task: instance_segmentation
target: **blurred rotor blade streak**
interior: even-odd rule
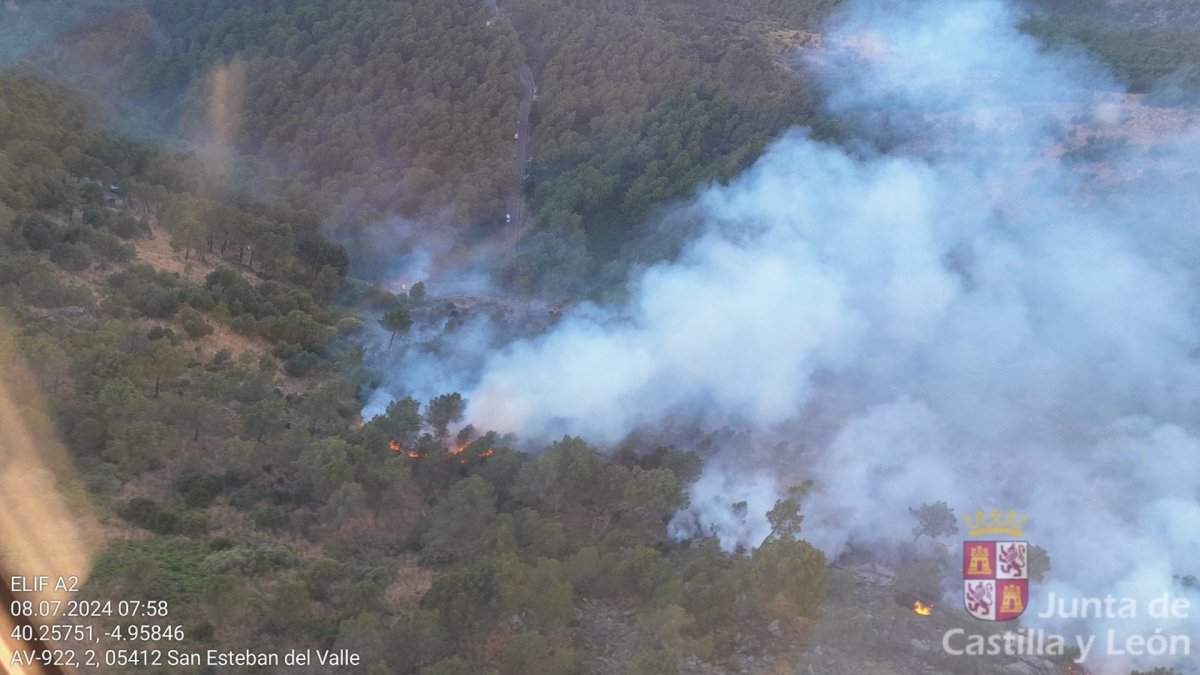
[[[55,588],[57,579],[77,576],[80,586],[89,575],[93,556],[99,544],[99,529],[91,513],[91,505],[70,458],[40,404],[37,382],[21,364],[13,362],[0,367],[0,583],[4,584],[0,597],[0,673],[57,673],[59,669],[11,665],[13,649],[29,650],[54,645],[26,644],[12,638],[14,625],[26,623],[26,618],[10,616],[12,600],[67,600],[71,593]],[[51,585],[40,593],[14,593],[13,577],[20,578],[49,577]],[[0,334],[8,329],[0,325]]]
[[[31,625],[28,621],[11,617],[8,612],[12,602],[16,599],[10,588],[11,578],[0,573],[0,601],[4,608],[0,613],[0,675],[58,675],[66,672],[58,666],[22,665],[14,665],[14,655],[16,651],[41,650],[49,647],[38,638],[26,644],[11,637],[17,626]]]

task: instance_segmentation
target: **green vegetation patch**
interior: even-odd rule
[[[204,588],[206,581],[201,565],[209,551],[205,543],[183,538],[165,538],[141,541],[124,541],[112,543],[101,552],[94,565],[89,585],[94,590],[118,585],[142,599],[184,603],[194,600]],[[134,597],[134,595],[116,596],[105,593],[106,597]]]

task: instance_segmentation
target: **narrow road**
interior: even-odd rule
[[[524,192],[524,184],[529,162],[528,151],[531,130],[529,120],[533,102],[536,96],[536,87],[531,70],[527,64],[522,64],[519,70],[519,74],[524,91],[524,95],[520,105],[518,118],[514,132],[514,151],[513,158],[518,184],[506,202],[506,220],[505,241],[506,247],[511,249],[526,231],[526,202]]]

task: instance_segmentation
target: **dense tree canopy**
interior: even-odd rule
[[[805,30],[813,30],[836,2],[741,4],[735,8],[726,3],[635,2],[630,0],[600,3],[517,0],[513,16],[530,59],[540,96],[534,107],[533,143],[536,154],[529,183],[537,230],[526,237],[503,274],[506,282],[519,288],[566,296],[581,291],[579,281],[594,273],[596,266],[616,256],[653,208],[687,196],[704,183],[729,180],[756,159],[771,136],[793,125],[813,125],[821,135],[829,132],[829,125],[818,113],[815,86],[789,64],[790,52],[804,43]]]
[[[755,159],[771,136],[794,124],[810,125],[827,134],[829,124],[816,114],[817,90],[792,64],[791,51],[807,42],[836,1],[743,3],[616,0],[602,3],[516,0],[499,8],[476,0],[385,2],[381,0],[274,0],[251,7],[228,0],[152,0],[143,15],[124,22],[143,27],[143,40],[112,29],[76,35],[60,52],[81,51],[120,61],[126,109],[163,108],[160,126],[207,144],[220,139],[234,153],[237,180],[331,216],[342,237],[378,242],[372,233],[390,216],[401,216],[424,227],[450,228],[456,240],[477,225],[502,226],[507,205],[523,184],[532,204],[527,213],[534,228],[501,271],[501,280],[518,289],[566,296],[586,289],[594,269],[617,255],[637,225],[657,206],[685,196],[707,181],[726,181]],[[532,161],[528,178],[513,161],[519,106],[528,93],[517,75],[527,65],[538,88],[526,140]],[[220,245],[253,244],[253,251],[269,249],[278,233],[262,225],[230,223],[233,242],[219,235]],[[181,251],[200,249],[198,228],[185,214],[171,231]],[[146,52],[136,66],[102,43],[114,35]]]
[[[278,174],[318,188],[324,201],[343,210],[349,220],[366,213],[395,213],[410,217],[433,217],[452,209],[455,220],[469,222],[497,215],[517,179],[510,157],[512,127],[522,92],[516,71],[524,56],[513,31],[481,2],[463,0],[399,2],[372,0],[276,0],[251,6],[228,0],[185,2],[154,0],[148,7],[158,29],[165,33],[166,45],[143,70],[140,84],[147,95],[183,93],[174,124],[194,132],[208,128],[211,105],[231,105],[234,150],[278,168]],[[216,100],[225,91],[240,102]],[[227,85],[216,85],[214,78],[227,78]]]
[[[120,534],[100,553],[84,597],[124,597],[129,588],[168,602],[188,636],[184,646],[263,649],[348,648],[362,655],[371,673],[572,673],[603,657],[587,621],[620,615],[630,637],[617,667],[636,673],[669,673],[696,659],[716,670],[736,670],[748,636],[786,621],[804,636],[833,590],[826,556],[803,539],[808,482],[786,493],[766,514],[770,534],[733,552],[702,532],[683,542],[666,525],[688,502],[702,459],[685,447],[630,447],[608,454],[573,436],[523,452],[512,439],[467,424],[468,401],[458,392],[395,400],[373,419],[361,419],[362,395],[374,382],[361,363],[368,335],[407,350],[425,328],[416,322],[439,298],[419,283],[403,298],[349,278],[350,253],[322,233],[367,230],[400,215],[463,246],[471,224],[500,224],[513,191],[524,189],[533,224],[501,264],[500,277],[512,288],[570,299],[588,291],[658,207],[741,172],[776,133],[797,123],[834,137],[812,83],[789,58],[836,5],[836,0],[737,2],[714,0],[511,0],[500,8],[469,0],[148,0],[107,36],[130,42],[126,53],[82,27],[71,34],[81,53],[120,61],[122,96],[161,103],[163,129],[208,142],[216,112],[225,115],[235,167],[219,167],[205,153],[181,152],[111,133],[91,102],[22,66],[0,74],[0,364],[28,363],[12,386],[64,440],[106,527]],[[1150,43],[1136,30],[1098,24],[1089,10],[1037,16],[1025,28],[1052,43],[1087,42],[1144,91],[1194,58],[1187,28]],[[514,124],[524,92],[518,73],[528,65],[539,88],[527,139],[533,160],[527,181],[512,161]],[[913,505],[915,549],[958,531],[947,503]],[[1047,551],[1031,549],[1031,578],[1039,582],[1051,567]],[[61,44],[41,67],[71,61]],[[713,504],[744,520],[749,505]]]

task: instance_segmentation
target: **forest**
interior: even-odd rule
[[[736,671],[748,650],[770,650],[770,635],[810,636],[828,599],[852,597],[853,585],[804,536],[803,500],[813,484],[801,480],[769,511],[770,534],[755,548],[725,551],[713,532],[682,541],[668,533],[669,519],[687,504],[704,459],[694,448],[653,445],[601,449],[570,435],[539,449],[462,423],[466,402],[459,392],[393,401],[380,416],[362,419],[363,394],[378,382],[367,353],[377,343],[405,350],[415,315],[440,301],[419,284],[398,292],[352,274],[357,239],[400,219],[452,240],[456,253],[504,232],[506,205],[515,192],[528,199],[531,228],[481,268],[501,292],[571,303],[599,292],[620,293],[620,271],[667,255],[641,246],[653,216],[707,184],[729,182],[786,129],[803,126],[815,138],[838,143],[844,130],[822,111],[822,91],[791,51],[816,37],[838,0],[568,0],[564,1],[380,0],[149,0],[122,4],[113,18],[78,25],[0,73],[0,363],[29,365],[28,378],[13,376],[25,424],[61,437],[86,485],[91,508],[112,538],[96,559],[84,596],[109,599],[129,592],[170,602],[187,646],[238,649],[347,648],[361,655],[368,674],[585,673],[610,646],[596,644],[607,623],[621,623],[622,672],[669,675],[697,662]],[[1048,45],[1078,44],[1102,57],[1137,92],[1198,85],[1186,65],[1200,63],[1195,29],[1124,28],[1050,1],[1023,28]],[[514,124],[525,92],[517,71],[526,64],[535,80],[528,173],[512,164]],[[206,153],[216,110],[230,119],[232,166],[216,165]],[[917,565],[900,572],[925,584],[940,571]],[[867,630],[849,616],[841,638]]]
[[[1197,69],[1200,65],[1200,24],[1192,6],[1167,0],[1141,9],[1136,3],[1109,8],[1102,0],[1069,1],[1061,0],[1040,0],[1035,4],[1044,11],[1033,15],[1024,22],[1023,29],[1048,47],[1090,54],[1112,73],[1120,84],[1135,94],[1151,94],[1149,101],[1160,104],[1177,104],[1193,101],[1200,84]]]
[[[250,8],[243,4],[215,0],[203,3],[162,1],[149,4],[149,14],[169,38],[168,46],[145,67],[138,85],[150,95],[181,92],[174,124],[187,128],[206,107],[209,94],[204,77],[212,66],[237,63],[245,67],[244,107],[238,114],[235,147],[240,154],[259,157],[285,177],[316,188],[326,204],[343,208],[350,218],[372,213],[431,218],[441,210],[454,209],[454,219],[465,223],[498,216],[503,198],[515,185],[505,144],[521,91],[515,72],[522,55],[519,41],[503,24],[488,25],[488,10],[479,2],[274,2]]]
[[[838,125],[820,109],[821,91],[792,51],[812,41],[840,3],[835,0],[748,3],[615,0],[602,3],[517,0],[500,8],[466,0],[386,3],[367,0],[277,0],[255,8],[223,0],[189,3],[155,0],[138,9],[123,9],[114,20],[87,23],[34,55],[33,61],[55,76],[108,99],[137,134],[165,134],[210,141],[215,79],[222,76],[237,95],[223,102],[238,181],[260,194],[324,216],[328,231],[359,250],[395,217],[436,231],[461,250],[504,229],[506,204],[517,191],[526,194],[533,228],[489,270],[496,282],[511,290],[565,300],[597,289],[596,279],[609,283],[638,256],[646,216],[710,183],[728,181],[757,159],[768,141],[789,127],[806,127],[816,138],[838,138]],[[1023,28],[1050,47],[1092,51],[1136,92],[1156,91],[1161,100],[1174,100],[1194,89],[1195,29],[1186,24],[1171,28],[1124,25],[1103,14],[1103,4],[1041,0]],[[532,105],[529,166],[522,172],[513,163],[513,132],[524,93],[516,71],[527,64],[539,93]]]
[[[208,0],[201,4],[154,0],[140,10],[123,10],[117,21],[87,23],[34,55],[33,60],[55,76],[109,100],[135,132],[208,139],[215,76],[229,77],[237,99],[220,102],[229,116],[237,179],[260,193],[324,215],[342,238],[352,240],[394,217],[450,232],[462,243],[503,226],[506,198],[521,190],[529,197],[534,230],[496,269],[496,280],[514,290],[564,298],[578,291],[599,267],[620,258],[623,247],[652,208],[684,197],[703,183],[728,180],[754,161],[772,136],[798,123],[830,136],[836,129],[818,110],[818,94],[788,53],[817,28],[837,2],[701,3],[654,2],[560,3],[520,0],[497,10],[477,1],[380,3],[368,0],[278,0],[254,9],[225,0]],[[514,123],[524,93],[516,72],[521,63],[530,66],[540,96],[533,102],[531,164],[523,176],[512,163]]]
[[[316,233],[314,216],[224,189],[192,157],[113,137],[95,125],[83,100],[26,72],[0,74],[0,197],[5,205],[0,236],[0,300],[5,324],[0,359],[30,363],[30,378],[16,383],[30,425],[59,430],[108,529],[146,534],[116,537],[100,554],[85,594],[100,599],[126,589],[169,602],[192,644],[241,648],[330,647],[355,649],[373,673],[461,673],[486,663],[503,673],[584,672],[575,618],[581,603],[600,601],[639,609],[640,639],[631,658],[635,673],[669,673],[686,653],[717,660],[732,651],[736,618],[763,613],[809,616],[821,601],[826,562],[819,551],[793,537],[800,529],[799,498],[780,501],[771,540],[746,557],[723,553],[714,538],[678,544],[667,537],[665,520],[687,502],[686,487],[699,473],[699,456],[667,447],[610,458],[569,436],[533,455],[506,448],[505,439],[470,429],[448,433],[462,415],[463,398],[453,392],[426,402],[400,399],[374,420],[359,421],[357,391],[367,377],[356,338],[369,315],[399,316],[424,299],[415,293],[401,297],[346,278],[345,252]],[[393,320],[392,330],[405,331],[412,321]],[[168,248],[171,266],[153,255]]]
[[[809,126],[817,136],[835,134],[834,124],[819,112],[817,88],[786,57],[804,31],[816,30],[835,3],[764,3],[732,9],[727,2],[688,3],[686,12],[675,2],[559,3],[521,0],[514,11],[514,22],[525,45],[536,80],[544,93],[535,108],[537,154],[527,183],[538,229],[524,240],[500,275],[507,285],[523,291],[568,294],[582,290],[578,281],[621,254],[651,210],[681,199],[706,183],[728,181],[756,160],[769,138],[794,125]]]

